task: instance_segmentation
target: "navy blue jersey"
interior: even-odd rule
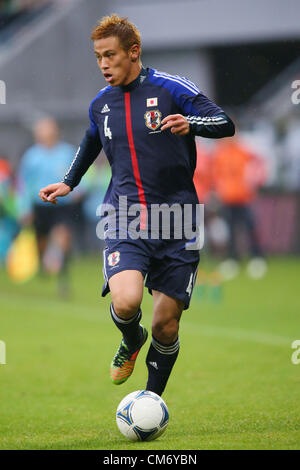
[[[151,69],[142,69],[138,78],[126,86],[108,86],[102,89],[91,103],[89,111],[90,119],[90,126],[63,181],[73,189],[103,148],[111,166],[112,176],[104,201],[117,208],[120,196],[126,196],[129,204],[138,203],[144,206],[166,203],[197,204],[198,200],[193,182],[193,176],[196,164],[196,156],[195,135],[210,138],[219,138],[234,135],[234,125],[224,111],[210,100],[188,79]],[[183,114],[190,124],[190,133],[184,136],[175,136],[169,129],[161,131],[161,119],[172,114]]]

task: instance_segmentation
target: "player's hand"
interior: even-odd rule
[[[39,197],[41,198],[43,202],[50,202],[54,204],[57,204],[57,197],[62,197],[68,195],[71,190],[71,188],[67,185],[61,182],[62,183],[57,183],[51,184],[41,189],[39,193]]]
[[[190,130],[190,126],[186,118],[180,114],[173,114],[175,115],[170,115],[166,117],[162,120],[162,125],[161,130],[167,130],[165,129],[171,128],[171,133],[177,135],[186,135],[188,134]]]

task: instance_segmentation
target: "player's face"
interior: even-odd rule
[[[138,46],[133,46],[129,51],[125,51],[120,45],[118,37],[109,37],[94,41],[94,50],[97,60],[98,65],[106,81],[112,86],[126,85],[135,79],[139,72],[137,72],[137,65],[139,61],[139,50]]]

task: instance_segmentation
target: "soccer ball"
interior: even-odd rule
[[[164,433],[167,427],[169,418],[168,409],[164,401],[160,396],[153,392],[145,390],[139,390],[129,394],[122,400],[118,406],[116,414],[116,421],[119,429],[122,434],[132,441],[149,441],[155,439]]]

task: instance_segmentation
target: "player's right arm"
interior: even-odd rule
[[[41,198],[43,202],[50,202],[54,204],[58,203],[57,202],[57,197],[62,197],[68,195],[71,190],[71,188],[67,185],[62,182],[61,183],[57,183],[51,184],[41,189],[39,193],[39,197]]]
[[[90,127],[86,132],[84,137],[68,170],[65,175],[62,182],[51,184],[40,190],[39,195],[43,202],[50,202],[56,204],[57,202],[57,197],[62,197],[67,195],[74,187],[78,185],[81,179],[88,169],[98,156],[102,148],[102,145],[97,126],[93,118],[90,107]]]

